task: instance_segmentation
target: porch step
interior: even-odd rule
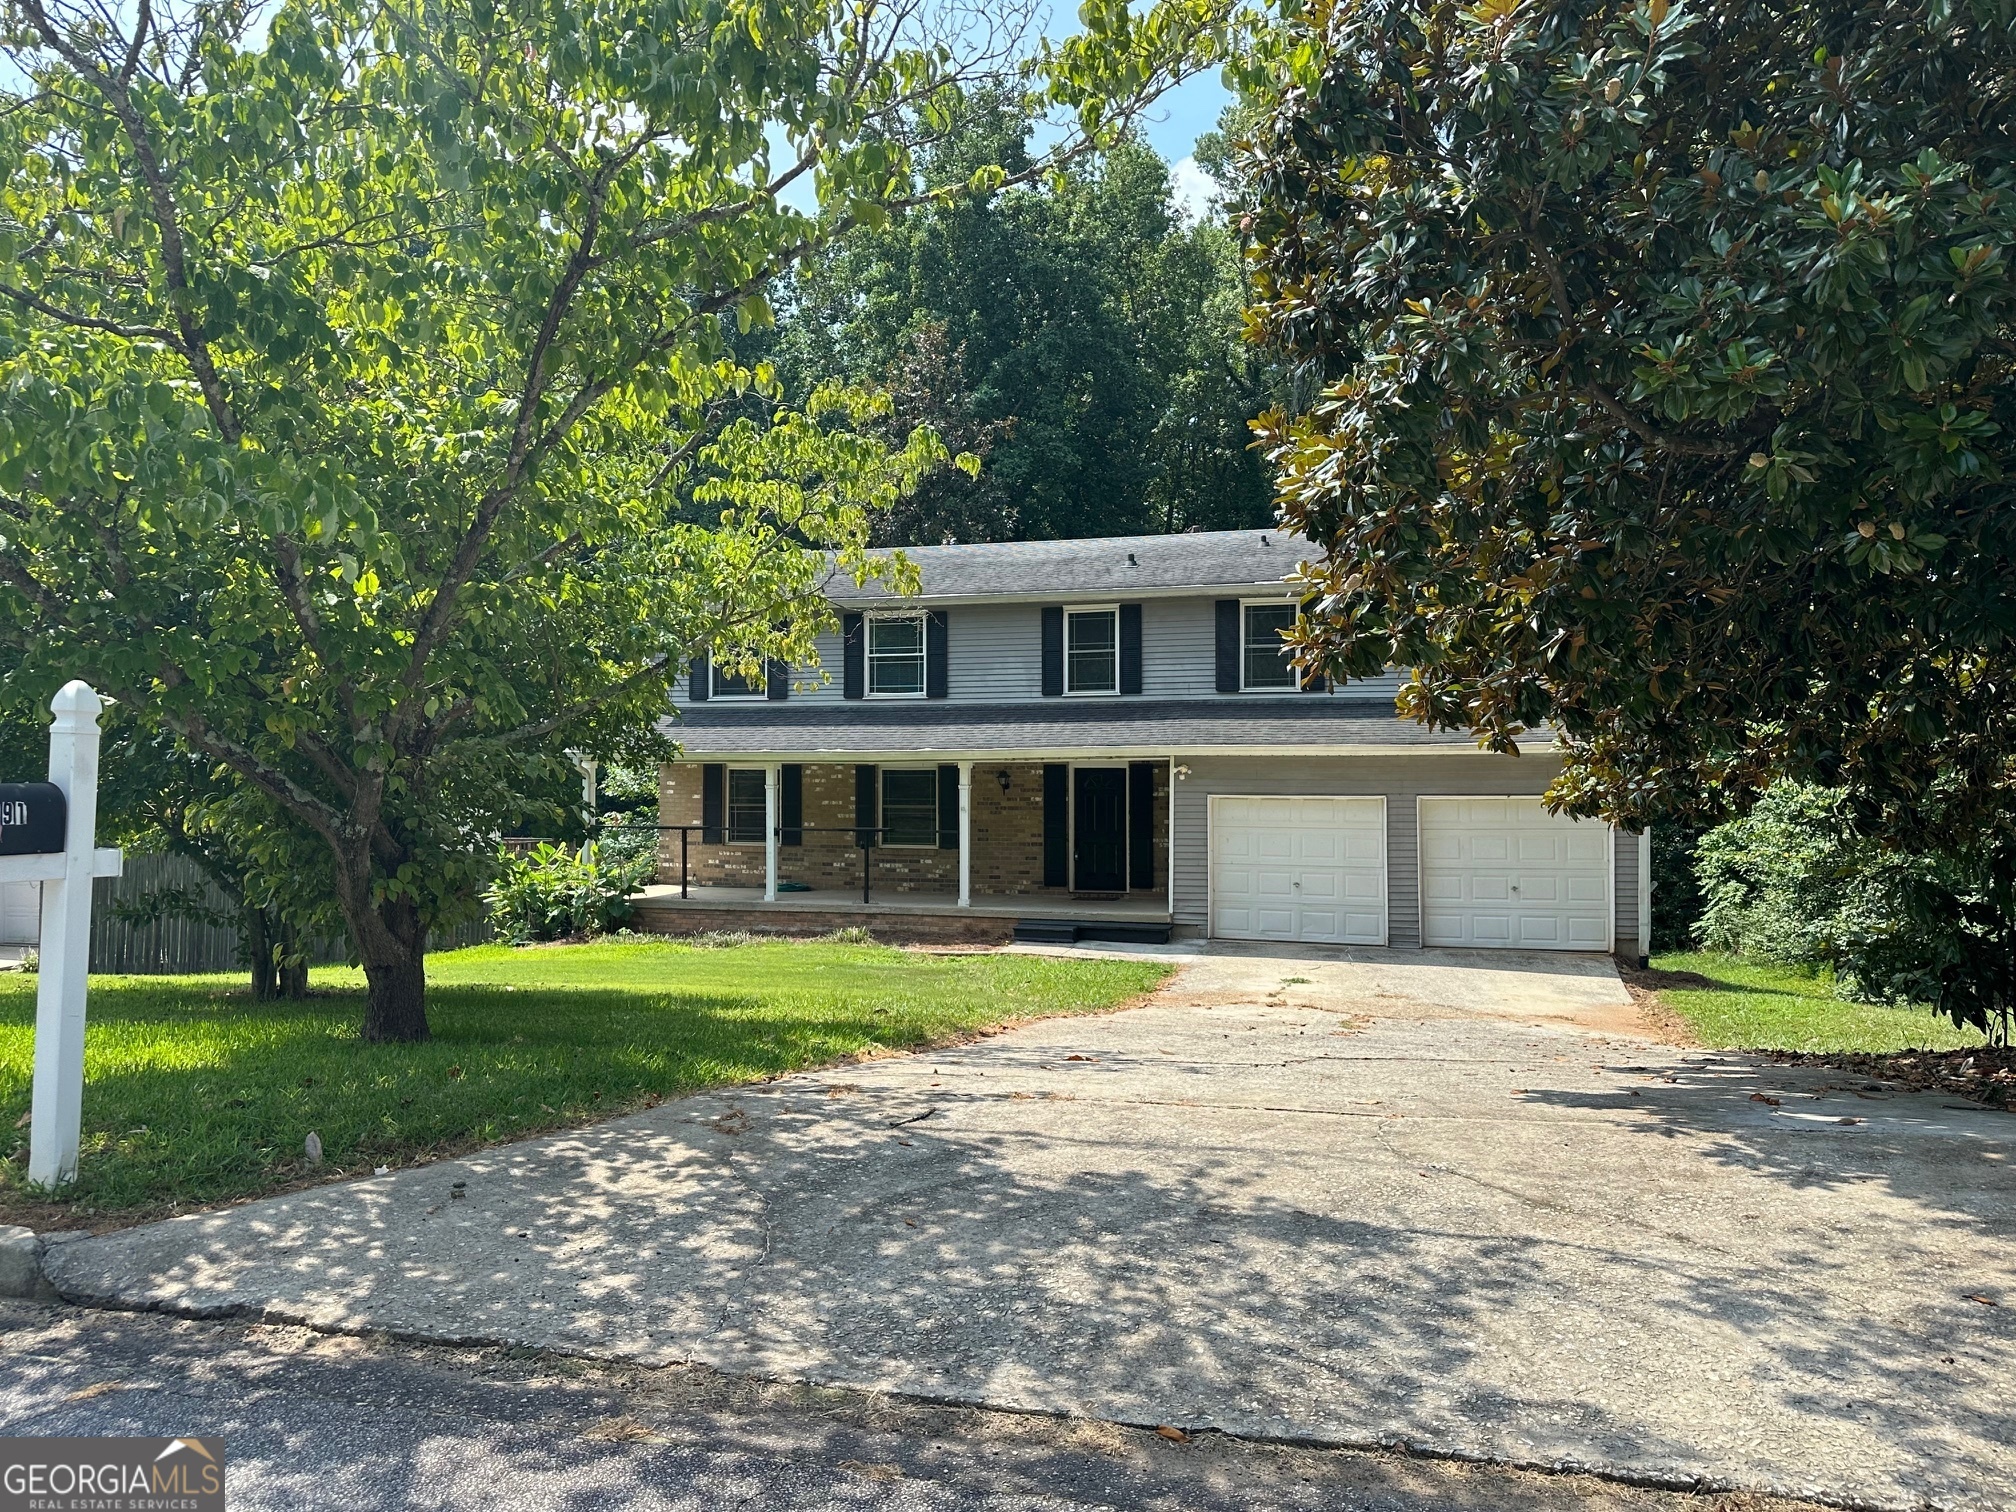
[[[1078,939],[1078,924],[1074,921],[1044,918],[1018,920],[1014,926],[1013,937],[1017,943],[1072,944]]]
[[[1076,920],[1048,918],[1018,920],[1014,928],[1013,938],[1020,943],[1068,944],[1084,941],[1098,941],[1122,943],[1165,944],[1171,939],[1171,924],[1156,922]]]

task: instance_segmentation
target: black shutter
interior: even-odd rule
[[[1047,888],[1068,886],[1068,803],[1069,769],[1066,764],[1045,764],[1044,770],[1043,835],[1043,883]]]
[[[1322,672],[1306,673],[1301,687],[1303,692],[1320,693],[1328,692],[1330,682]],[[1304,601],[1301,607],[1301,612],[1306,614],[1313,599]]]
[[[1128,797],[1129,815],[1129,887],[1137,889],[1151,889],[1154,885],[1154,786],[1159,764],[1152,762],[1132,762],[1129,767]]]
[[[1119,692],[1124,695],[1141,693],[1143,689],[1143,612],[1141,604],[1122,604],[1119,609],[1118,627],[1119,635]]]
[[[864,616],[858,612],[842,615],[843,631],[843,697],[854,701],[864,698],[866,690],[865,637]]]
[[[701,843],[715,846],[723,843],[723,829],[725,818],[725,765],[716,763],[707,763],[702,766]]]
[[[688,699],[693,702],[707,701],[710,691],[710,661],[708,655],[703,652],[694,659],[689,670]]]
[[[877,767],[871,764],[860,764],[855,767],[856,780],[855,812],[857,845],[879,845],[880,837],[875,831],[878,820],[878,790]]]
[[[930,699],[943,699],[949,696],[949,663],[948,616],[945,610],[928,611],[926,618],[926,696]]]
[[[772,701],[783,701],[789,698],[791,674],[789,665],[782,660],[770,659],[767,663],[767,673],[766,688],[767,698]]]
[[[959,767],[955,764],[943,764],[937,768],[938,848],[945,850],[957,850],[959,843]]]
[[[803,766],[799,764],[784,764],[781,769],[780,794],[780,814],[781,844],[785,846],[803,846]]]
[[[1041,687],[1042,696],[1049,697],[1062,696],[1065,690],[1064,679],[1064,610],[1060,607],[1047,607],[1042,610],[1041,644],[1042,648]]]
[[[1240,601],[1233,599],[1216,600],[1216,688],[1219,693],[1237,693],[1241,688],[1242,617]]]

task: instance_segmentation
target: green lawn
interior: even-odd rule
[[[1659,998],[1686,1020],[1702,1043],[1713,1048],[1779,1049],[1806,1052],[1888,1052],[1910,1049],[1954,1049],[1986,1043],[1980,1033],[1955,1028],[1950,1021],[1923,1008],[1895,1008],[1848,1002],[1834,995],[1831,974],[1698,951],[1657,956],[1650,962],[1657,971],[1695,973],[1714,984],[1706,988],[1660,986]]]
[[[328,1166],[353,1172],[571,1125],[699,1087],[748,1081],[877,1049],[926,1045],[1017,1018],[1104,1009],[1157,986],[1169,969],[1155,963],[1007,955],[927,955],[878,946],[779,942],[706,949],[661,942],[613,942],[541,948],[477,947],[429,958],[431,1044],[375,1047],[358,1040],[362,973],[348,968],[316,969],[309,1001],[259,1005],[233,977],[94,977],[87,1035],[83,1149],[78,1183],[59,1207],[24,1189],[27,1129],[15,1127],[30,1102],[35,977],[0,974],[0,1155],[0,1219],[46,1225],[118,1211],[137,1212],[255,1193],[305,1176],[304,1136],[318,1132]]]

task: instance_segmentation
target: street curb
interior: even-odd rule
[[[45,1275],[42,1265],[43,1240],[31,1229],[14,1225],[0,1225],[0,1297],[39,1301],[59,1300],[59,1293]]]
[[[1152,1432],[1164,1424],[992,1401],[979,1397],[877,1388],[818,1372],[784,1374],[733,1370],[699,1359],[648,1363],[620,1354],[547,1343],[532,1344],[497,1333],[459,1333],[422,1327],[332,1321],[280,1305],[243,1302],[192,1304],[157,1298],[141,1301],[74,1290],[59,1294],[68,1305],[100,1311],[154,1314],[205,1322],[292,1326],[336,1338],[373,1338],[438,1348],[530,1350],[562,1358],[610,1363],[644,1370],[691,1367],[778,1385],[801,1385],[852,1392],[920,1406],[973,1410],[1060,1421],[1097,1421]],[[1438,1442],[1411,1433],[1311,1434],[1258,1433],[1196,1423],[1184,1431],[1241,1442],[1320,1451],[1397,1454],[1403,1457],[1557,1476],[1579,1476],[1634,1489],[1703,1496],[1748,1494],[1836,1512],[1968,1512],[1968,1505],[1917,1497],[1901,1500],[1874,1499],[1821,1487],[1741,1480],[1709,1473],[1654,1469],[1600,1460],[1546,1459],[1502,1455],[1454,1441]]]

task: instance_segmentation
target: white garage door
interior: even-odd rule
[[[1419,798],[1423,940],[1425,945],[1603,951],[1612,948],[1611,857],[1612,832],[1607,825],[1551,815],[1537,798]]]
[[[1385,808],[1384,798],[1219,797],[1211,801],[1211,933],[1215,937],[1377,945],[1386,941]]]

